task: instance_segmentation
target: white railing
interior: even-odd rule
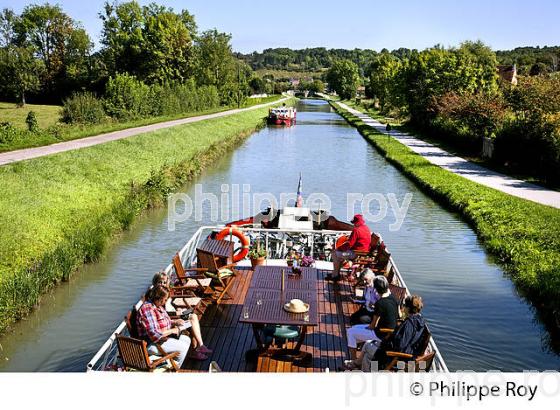
[[[289,230],[242,227],[238,227],[252,242],[259,240],[267,251],[268,258],[280,260],[285,259],[289,251],[294,250],[309,255],[318,260],[330,260],[330,252],[333,248],[337,238],[344,234],[348,235],[350,231],[311,230],[294,232]],[[126,332],[126,324],[123,320],[87,365],[87,371],[102,371],[116,362],[117,352],[115,340],[115,334],[122,334]],[[184,266],[193,266],[196,262],[196,250],[200,243],[206,239],[212,232],[220,231],[225,226],[204,226],[199,228],[186,244],[182,247],[179,253]],[[429,350],[435,352],[434,360],[431,371],[442,372],[448,372],[448,369],[434,340],[430,339]],[[410,292],[392,257],[390,261],[395,274],[394,278],[399,286],[406,288],[406,294],[410,296]],[[170,274],[173,268],[171,262],[165,269],[166,273]],[[142,300],[138,300],[136,307],[140,307]],[[236,237],[231,238],[235,243]]]

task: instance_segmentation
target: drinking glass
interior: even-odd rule
[[[249,311],[247,307],[244,307],[243,310],[243,317],[244,319],[248,319],[249,317]]]
[[[262,305],[262,295],[259,293],[257,293],[256,296],[256,303],[258,306]]]
[[[309,313],[305,313],[303,318],[305,322],[309,322],[310,320],[310,318]]]

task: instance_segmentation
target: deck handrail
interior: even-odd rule
[[[208,225],[197,228],[197,230],[189,240],[178,252],[183,265],[189,266],[193,264],[196,256],[196,250],[202,238],[206,238],[211,231],[218,231],[225,228],[225,225],[214,226]],[[103,370],[107,365],[107,360],[116,339],[116,334],[120,334],[127,328],[124,319],[112,333],[99,350],[90,361],[87,365],[87,371]],[[351,231],[317,230],[300,230],[296,231],[288,229],[274,229],[247,227],[241,227],[237,226],[235,228],[248,233],[267,233],[265,246],[268,253],[269,250],[268,233],[283,234],[313,235],[318,234],[325,236],[349,234]],[[449,372],[446,364],[432,336],[429,345],[431,351],[435,352],[435,356],[433,364],[435,371],[444,372]],[[407,297],[411,294],[401,274],[391,255],[390,262],[400,286],[406,289]],[[163,270],[169,275],[173,268],[173,264],[171,263]],[[134,307],[139,308],[143,302],[141,298]],[[103,358],[103,362],[99,365],[96,364]],[[314,244],[312,241],[311,245],[313,248]],[[206,230],[209,233],[203,234]]]

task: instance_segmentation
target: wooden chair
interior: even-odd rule
[[[211,282],[211,279],[206,277],[203,273],[205,269],[197,268],[185,268],[181,260],[179,253],[176,253],[172,260],[174,269],[179,283],[175,288],[178,290],[181,289],[190,290],[196,293],[200,293],[204,295],[213,293],[209,290]]]
[[[422,371],[429,372],[433,363],[433,360],[435,356],[435,352],[428,352],[429,343],[431,338],[431,334],[427,326],[426,326],[419,341],[418,345],[415,351],[411,354],[399,352],[389,351],[386,352],[387,357],[390,359],[384,370],[391,371],[397,371],[401,370],[408,371]],[[404,364],[404,367],[399,364]]]
[[[137,319],[137,313],[138,313],[135,306],[133,306],[131,310],[127,313],[124,319],[125,319],[126,326],[129,334],[131,338],[139,339],[139,337],[136,323]]]
[[[163,371],[172,371],[179,372],[180,370],[174,359],[180,354],[178,352],[167,354],[160,346],[156,344],[161,356],[150,356],[147,347],[147,342],[134,338],[116,334],[116,339],[120,358],[126,371],[142,371],[146,372]]]
[[[215,291],[210,287],[212,279],[206,277],[202,272],[197,272],[198,268],[185,268],[178,253],[172,259],[174,268],[178,281],[178,285],[171,288],[170,300],[172,298],[172,305],[176,308],[193,308],[199,315],[203,315],[208,305],[207,299],[211,297]]]
[[[234,268],[236,264],[230,264],[222,266],[217,265],[220,258],[211,253],[197,248],[197,257],[200,268],[193,268],[187,269],[187,271],[191,270],[204,273],[204,275],[212,280],[213,296],[217,305],[225,298],[231,299],[231,295],[229,295],[228,291],[237,275],[237,271]]]
[[[356,260],[353,262],[356,264],[367,265],[371,265],[375,263],[375,259],[381,244],[384,244],[382,240],[380,235],[379,235],[374,232],[371,236],[370,246],[368,252],[362,252],[358,251],[356,252],[357,256]]]
[[[389,276],[392,267],[391,258],[390,260],[391,253],[385,248],[380,250],[376,263],[372,266],[369,267],[375,274]],[[391,284],[392,277],[390,282]]]
[[[385,244],[382,240],[380,236],[375,233],[372,233],[371,238],[370,247],[368,252],[364,252],[356,251],[357,257],[352,261],[351,276],[357,278],[360,272],[369,267],[370,268],[375,267],[378,259],[378,255],[385,250]]]
[[[403,306],[402,305],[406,296],[406,288],[395,285],[394,285],[390,283],[389,285],[389,289],[397,301],[399,306]]]

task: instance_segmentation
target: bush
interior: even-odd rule
[[[106,117],[102,102],[91,93],[87,92],[82,93],[77,93],[64,101],[61,117],[62,122],[70,124],[97,124],[102,122]]]
[[[129,74],[118,74],[115,78],[111,77],[106,85],[105,96],[104,100],[106,112],[112,117],[122,120],[136,119],[151,116],[154,112],[151,106],[154,99],[150,87]]]
[[[25,121],[30,132],[34,132],[38,131],[39,127],[38,128],[38,123],[36,115],[34,111],[29,111]]]
[[[162,85],[157,84],[149,86],[129,75],[119,75],[115,78],[109,80],[106,90],[105,105],[107,112],[112,116],[120,120],[143,118],[153,116],[168,116],[200,111],[216,108],[220,105],[220,101],[217,89],[213,86],[207,86],[197,87],[193,79],[183,83],[169,83]]]
[[[15,140],[19,135],[20,131],[16,128],[9,122],[2,122],[4,123],[0,123],[0,144],[8,144]]]
[[[491,137],[502,126],[506,113],[505,105],[500,95],[481,92],[474,94],[468,93],[458,94],[454,92],[449,92],[438,98],[434,99],[433,107],[438,116],[448,119],[457,121],[466,127],[469,133],[473,134],[474,138]]]
[[[497,137],[495,143],[494,160],[501,164],[506,164],[515,171],[540,178],[553,185],[560,185],[560,125],[559,121],[525,118],[514,120],[507,124]]]

